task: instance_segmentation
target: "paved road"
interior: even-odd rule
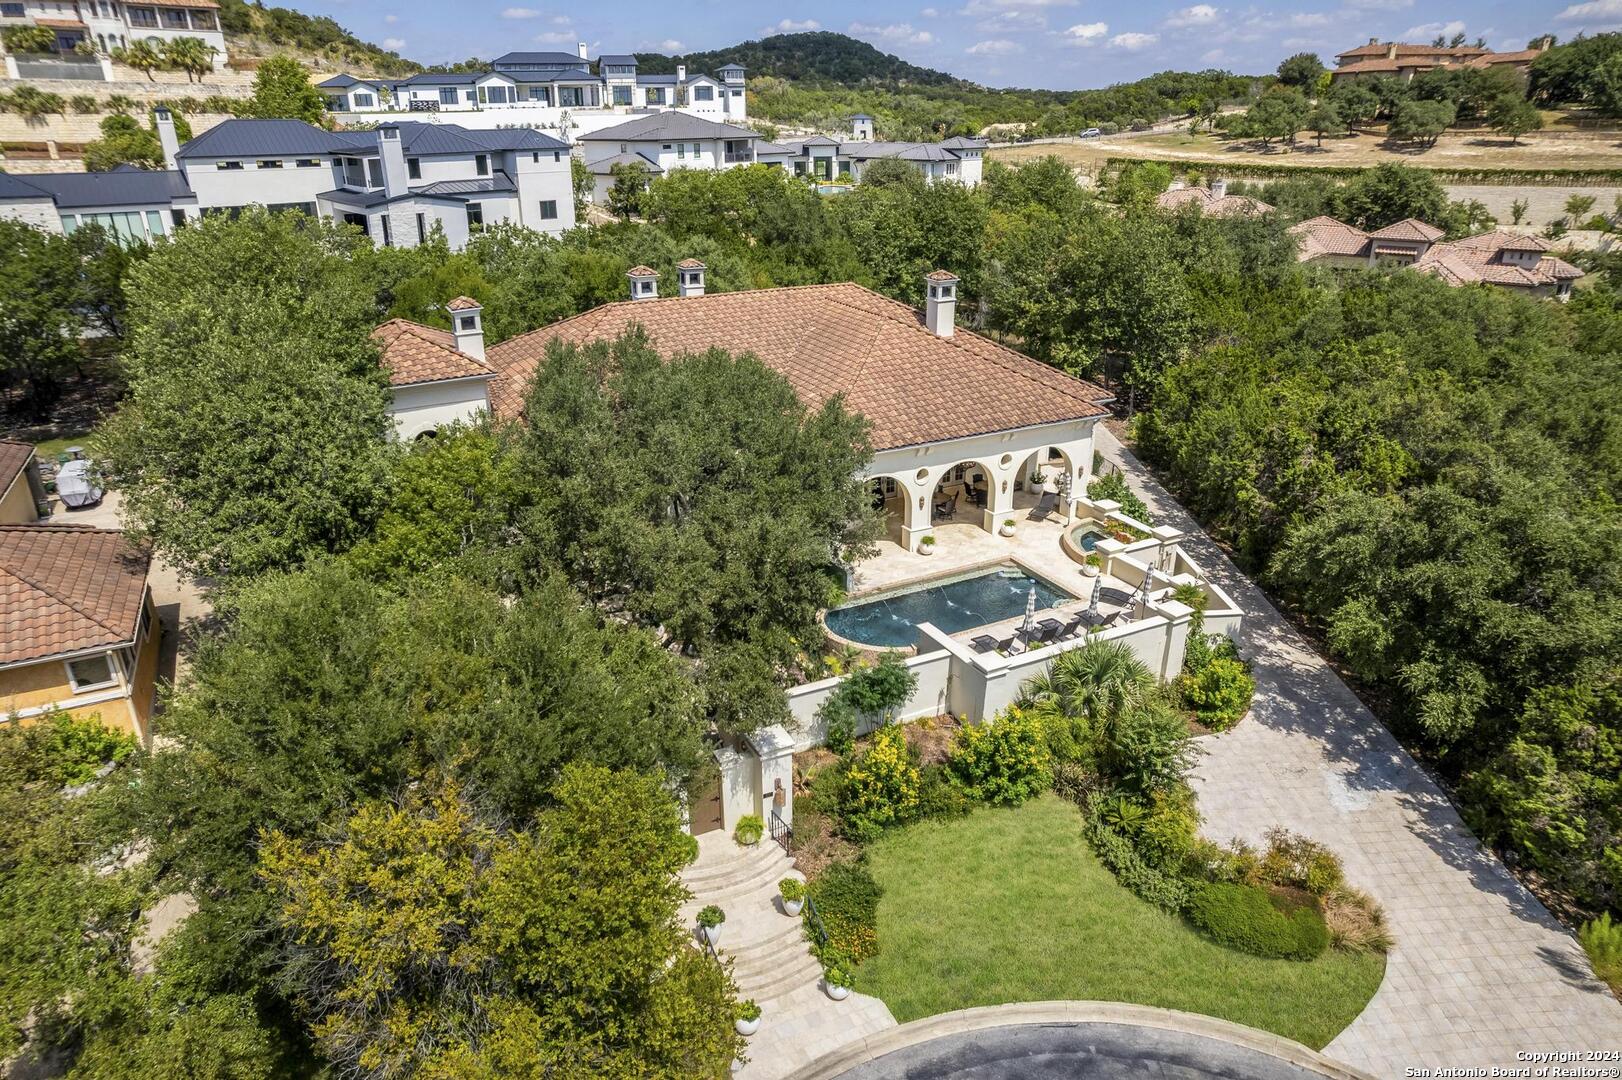
[[[1397,940],[1383,984],[1365,1011],[1323,1052],[1378,1076],[1402,1076],[1407,1068],[1514,1066],[1522,1051],[1622,1049],[1622,1007],[1594,977],[1579,945],[1471,834],[1442,792],[1306,642],[1129,453],[1100,427],[1098,450],[1119,465],[1160,522],[1187,530],[1186,549],[1245,611],[1243,651],[1253,661],[1258,690],[1251,716],[1227,734],[1203,741],[1208,751],[1193,776],[1208,836],[1257,840],[1268,826],[1279,824],[1326,842],[1342,855],[1350,882],[1371,892],[1385,907]]]
[[[1322,1074],[1245,1047],[1181,1031],[1105,1023],[1034,1024],[961,1032],[898,1050],[844,1072],[839,1080],[1123,1080],[1204,1080],[1223,1077],[1238,1080],[1318,1080]]]

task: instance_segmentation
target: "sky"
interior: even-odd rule
[[[461,0],[451,7],[438,0],[393,0],[387,6],[353,0],[279,0],[308,13],[330,15],[359,36],[427,64],[526,49],[569,50],[586,41],[593,57],[602,52],[683,52],[716,49],[769,34],[819,29],[843,32],[915,63],[988,85],[1068,89],[1100,87],[1162,71],[1218,67],[1249,74],[1273,71],[1283,58],[1298,51],[1315,51],[1330,65],[1333,55],[1371,39],[1424,41],[1461,31],[1499,51],[1525,48],[1529,39],[1548,31],[1566,40],[1578,33],[1622,29],[1622,0],[1264,0],[1258,3],[1067,0],[778,0],[763,4],[721,0],[628,7],[622,4],[551,4],[536,0]]]

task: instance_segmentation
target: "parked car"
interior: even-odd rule
[[[1093,127],[1080,132],[1079,137],[1084,139],[1100,137],[1102,133],[1098,127]]]

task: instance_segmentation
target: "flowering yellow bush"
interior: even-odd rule
[[[1018,804],[1050,788],[1052,763],[1043,720],[1035,714],[1010,706],[989,723],[965,726],[957,733],[950,761],[952,770],[974,797],[995,804]]]
[[[899,725],[889,724],[875,732],[868,750],[849,764],[842,779],[839,802],[841,818],[846,832],[855,840],[866,842],[885,828],[907,821],[915,815],[919,804],[920,770]]]

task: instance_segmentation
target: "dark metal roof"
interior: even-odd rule
[[[439,181],[414,189],[414,193],[426,196],[463,196],[479,194],[490,194],[511,193],[517,190],[516,185],[506,173],[497,171],[492,176],[472,179]]]
[[[299,120],[280,119],[230,119],[219,124],[181,146],[176,157],[183,159],[210,157],[226,159],[266,156],[354,152],[353,135],[365,135],[375,147],[375,134],[370,132],[331,133]]]
[[[379,88],[387,84],[377,81],[360,80],[346,73],[342,73],[317,84],[318,88],[333,89],[344,89],[355,86],[362,86],[372,88]]]
[[[624,141],[666,139],[744,138],[759,139],[758,133],[748,129],[716,122],[679,112],[662,112],[579,136],[579,141]]]
[[[735,63],[729,63],[714,70],[719,72],[723,71],[734,70],[742,71],[746,70],[743,66]]]
[[[516,150],[570,150],[570,143],[545,133],[526,128],[486,129],[467,129],[456,127],[458,133],[478,144],[485,150],[495,151]],[[441,130],[454,125],[438,125],[436,129]],[[426,128],[437,126],[431,125],[420,125]]]
[[[588,168],[594,175],[605,175],[610,173],[615,164],[638,164],[651,173],[658,174],[665,172],[656,162],[642,154],[628,152],[618,153],[589,163]]]
[[[492,65],[498,67],[503,64],[514,63],[533,63],[579,65],[588,61],[575,53],[553,51],[551,52],[510,52],[499,57],[492,61]]]
[[[50,198],[50,193],[19,178],[0,172],[0,200],[12,200]]]
[[[637,85],[674,85],[677,81],[677,76],[673,74],[639,74],[636,78]]]
[[[29,177],[28,185],[51,195],[61,209],[167,205],[178,199],[190,199],[194,195],[179,171],[121,170],[107,172],[56,174],[43,174]]]
[[[603,54],[598,57],[599,64],[624,65],[636,66],[638,62],[634,54]]]
[[[480,78],[481,74],[444,73],[438,74],[422,73],[400,81],[395,85],[472,85]]]

